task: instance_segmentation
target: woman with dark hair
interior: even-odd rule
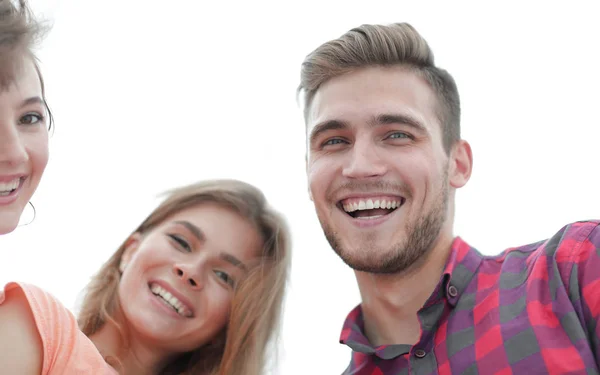
[[[51,122],[51,115],[46,103],[43,80],[32,47],[42,36],[44,29],[34,18],[23,0],[16,3],[9,0],[0,0],[0,235],[12,232],[17,226],[24,210],[38,186],[48,161],[48,132]]]

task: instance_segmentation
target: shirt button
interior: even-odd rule
[[[425,351],[421,349],[416,349],[418,350],[415,350],[414,354],[416,357],[421,358],[425,357],[426,353]]]
[[[450,296],[451,297],[456,297],[458,295],[458,291],[456,287],[452,285],[450,285],[448,289],[448,293]]]

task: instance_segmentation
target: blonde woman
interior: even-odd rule
[[[49,294],[36,287],[20,283],[7,284],[4,303],[0,305],[0,368],[10,374],[158,374],[257,375],[262,373],[267,357],[267,345],[276,338],[290,261],[290,236],[284,219],[269,207],[262,193],[251,185],[235,180],[216,180],[175,189],[123,243],[87,286],[84,300],[77,320]]]
[[[46,103],[43,82],[32,47],[42,34],[43,28],[33,19],[25,1],[14,2],[7,0],[0,0],[0,235],[12,232],[17,226],[24,210],[38,186],[48,161],[48,132],[51,122],[51,115]]]

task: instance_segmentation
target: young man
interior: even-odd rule
[[[453,233],[455,192],[469,181],[472,167],[472,154],[469,144],[460,138],[460,103],[456,84],[449,73],[435,66],[433,54],[427,43],[413,27],[404,23],[391,25],[364,25],[322,45],[306,57],[302,66],[300,91],[304,100],[304,114],[308,140],[307,171],[311,198],[328,241],[343,261],[354,269],[363,302],[348,315],[339,340],[353,349],[353,353],[345,374],[373,375],[378,374],[599,374],[600,328],[597,323],[600,312],[600,221],[571,223],[546,241],[510,249],[495,257],[485,257]]]

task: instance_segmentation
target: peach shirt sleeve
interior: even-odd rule
[[[24,292],[35,321],[36,327],[40,335],[44,352],[42,375],[98,374],[117,375],[116,371],[106,363],[94,345],[79,329],[74,315],[67,309],[52,295],[35,286],[23,283],[10,282],[4,288],[4,292],[18,287]],[[0,288],[0,304],[4,302],[5,296]]]

